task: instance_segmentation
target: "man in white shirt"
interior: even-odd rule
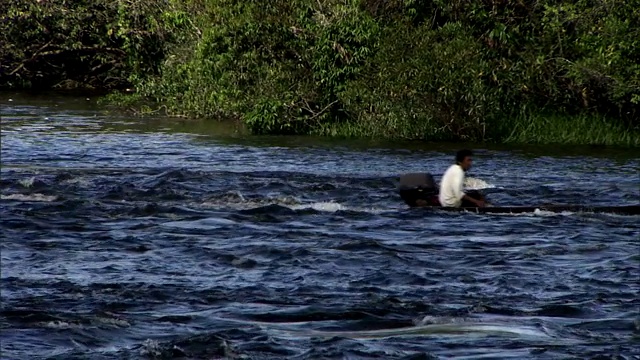
[[[456,164],[451,165],[444,174],[440,182],[439,199],[441,206],[446,207],[484,207],[485,203],[483,199],[476,199],[466,194],[463,190],[465,176],[465,172],[471,168],[472,162],[472,157],[473,153],[469,150],[464,149],[457,152],[456,157]]]

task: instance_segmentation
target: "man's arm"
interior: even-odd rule
[[[462,201],[466,200],[474,204],[478,207],[484,207],[485,205],[484,201],[475,199],[465,194],[463,190],[463,186],[464,172],[462,171],[453,178],[453,186],[456,197]]]
[[[464,194],[462,198],[464,200],[465,200],[469,201],[473,203],[477,206],[479,207],[483,207],[485,206],[485,202],[484,201],[475,199],[465,194]]]

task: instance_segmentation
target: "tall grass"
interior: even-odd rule
[[[624,125],[602,116],[594,115],[576,115],[572,116],[560,115],[536,114],[525,116],[520,116],[509,121],[512,125],[511,131],[502,138],[500,142],[510,143],[546,144],[587,145],[611,145],[635,147],[640,147],[640,131],[627,128]]]
[[[572,116],[562,115],[534,114],[536,115],[518,116],[504,120],[504,125],[489,131],[486,142],[493,143],[528,144],[594,145],[610,145],[632,147],[640,147],[640,131],[634,131],[603,116],[589,115],[576,115]],[[409,118],[393,118],[379,119],[368,121],[352,121],[340,123],[325,124],[317,129],[315,134],[320,135],[347,138],[370,138],[400,140],[449,141],[461,141],[457,137],[436,125],[433,121],[423,120],[413,120]]]

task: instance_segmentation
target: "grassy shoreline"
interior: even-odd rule
[[[241,120],[252,134],[309,135],[427,141],[640,146],[640,66],[634,59],[640,58],[640,13],[631,5],[613,0],[572,2],[540,1],[534,4],[510,2],[499,6],[490,0],[462,2],[398,0],[323,0],[316,2],[296,0],[239,3],[228,0],[166,0],[69,2],[53,0],[45,2],[8,2],[0,27],[0,89],[91,89],[111,93],[104,98],[107,103],[142,114],[166,113],[173,116]]]
[[[632,147],[640,147],[640,132],[627,129],[619,124],[600,116],[594,115],[571,115],[535,114],[506,120],[512,127],[504,136],[497,139],[484,139],[484,143],[505,144],[517,144],[598,145]],[[405,127],[389,126],[376,126],[354,122],[325,127],[312,134],[317,135],[344,138],[370,138],[394,140],[457,141],[451,137],[434,135],[430,137],[421,136],[421,132],[426,133],[433,129],[424,124],[409,124]]]

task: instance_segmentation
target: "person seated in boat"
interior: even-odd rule
[[[471,168],[473,152],[467,149],[463,149],[456,153],[455,163],[448,168],[441,179],[438,198],[441,206],[446,207],[485,207],[485,199],[479,192],[475,191],[464,192],[463,189],[465,178],[465,172]]]

